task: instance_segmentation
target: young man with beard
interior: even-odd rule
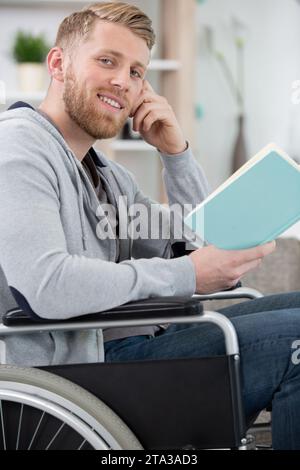
[[[52,319],[65,319],[108,309],[127,302],[153,296],[190,296],[196,292],[205,293],[231,288],[246,272],[257,267],[265,256],[274,251],[275,243],[240,251],[222,251],[211,245],[196,250],[191,254],[172,259],[175,238],[122,240],[116,227],[115,237],[105,237],[98,223],[101,217],[113,230],[113,222],[103,208],[108,203],[116,207],[119,196],[126,196],[129,208],[132,204],[143,204],[150,214],[152,201],[143,194],[130,172],[92,148],[96,140],[116,136],[129,116],[133,117],[134,130],[139,131],[144,140],[158,149],[164,166],[163,174],[170,205],[199,204],[208,194],[207,182],[186,141],[172,109],[165,99],[154,92],[145,76],[155,38],[149,18],[135,6],[115,2],[95,4],[66,18],[59,27],[55,46],[50,50],[47,60],[51,83],[46,97],[37,110],[24,103],[18,103],[0,116],[0,217],[1,311],[14,307],[16,302],[33,316]],[[275,448],[300,448],[300,368],[291,361],[293,342],[300,338],[300,297],[298,293],[271,296],[220,310],[231,319],[239,336],[243,381],[243,392],[247,418],[273,402],[273,442]],[[63,364],[82,362],[118,361],[199,356],[221,354],[224,348],[221,334],[211,325],[173,325],[165,328],[153,327],[85,331],[78,333],[57,332],[6,338],[6,362],[28,365]]]

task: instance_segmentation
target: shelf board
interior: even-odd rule
[[[117,151],[155,151],[155,148],[144,141],[142,140],[123,140],[119,139],[114,141],[110,144],[112,150]]]
[[[150,63],[148,69],[148,70],[159,71],[175,71],[179,70],[181,66],[180,62],[176,60],[160,59],[152,59]]]

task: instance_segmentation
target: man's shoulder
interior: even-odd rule
[[[31,110],[23,108],[22,110],[18,109],[13,109],[5,111],[0,114],[0,126],[1,142],[12,138],[16,141],[19,136],[26,140],[38,139],[39,135],[44,135],[45,131],[41,125],[36,121],[34,119],[30,119],[30,114]]]
[[[45,172],[53,174],[50,170],[50,166],[53,168],[61,164],[61,159],[58,158],[60,150],[54,139],[48,131],[39,123],[22,111],[16,109],[4,112],[0,114],[0,139],[1,143],[0,150],[0,164],[2,171],[5,166],[18,165],[19,170],[26,169],[28,165],[42,168]],[[23,111],[31,111],[30,109],[26,110]]]

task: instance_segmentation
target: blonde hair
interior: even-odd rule
[[[149,50],[151,50],[155,42],[155,34],[152,25],[151,19],[143,12],[135,6],[127,3],[119,2],[98,2],[83,8],[81,11],[73,13],[64,19],[60,25],[57,34],[55,45],[62,48],[71,50],[75,46],[82,40],[87,40],[94,27],[95,23],[99,20],[110,22],[122,25],[128,28],[136,35],[146,41]]]

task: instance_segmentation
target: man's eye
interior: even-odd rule
[[[132,70],[131,73],[134,77],[138,78],[142,78],[142,74],[137,70]]]
[[[101,58],[100,60],[103,64],[108,65],[112,65],[112,63],[113,63],[111,59],[107,58]]]

